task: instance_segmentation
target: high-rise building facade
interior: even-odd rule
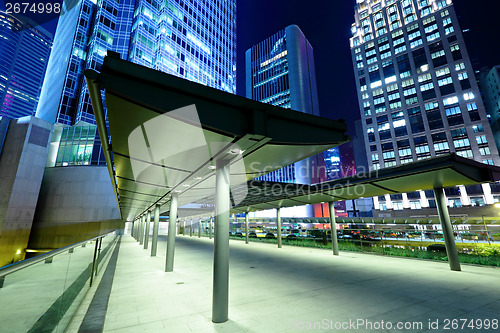
[[[266,103],[315,115],[319,115],[318,101],[313,51],[312,47],[298,26],[292,25],[280,31],[246,51],[246,97]],[[263,176],[259,179],[272,181],[310,184],[312,180],[311,171],[311,161],[303,160]]]
[[[482,93],[486,111],[490,117],[490,122],[497,147],[498,149],[500,146],[500,65],[497,65],[488,70],[481,70],[479,78],[479,82]]]
[[[356,0],[355,15],[350,42],[366,149],[370,168],[376,169],[398,165],[451,152],[488,164],[499,164],[500,160],[468,55],[457,17],[451,0]],[[495,200],[500,200],[500,194],[496,193],[496,186],[483,185],[474,187],[461,186],[446,191],[449,205],[453,207],[490,204]],[[400,195],[374,198],[375,209],[393,209],[436,207],[431,193],[416,192]]]
[[[14,16],[0,11],[0,117],[5,117],[11,119],[34,115],[40,92],[52,44],[52,35],[44,29],[27,19],[22,22]]]
[[[48,164],[54,166],[100,164],[104,162],[89,96],[83,74],[84,69],[92,68],[98,71],[108,50],[118,52],[122,58],[161,71],[232,93],[236,92],[236,1],[218,0],[213,1],[173,0],[122,0],[118,1],[104,0],[99,1],[81,0],[61,16],[57,27],[53,54],[49,61],[49,68],[36,116],[57,124]]]

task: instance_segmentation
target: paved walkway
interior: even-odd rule
[[[131,236],[123,236],[121,244],[104,327],[105,332],[286,332],[296,331],[391,332],[477,332],[482,330],[467,328],[470,319],[475,319],[474,326],[481,320],[484,326],[493,323],[486,332],[499,332],[493,329],[500,318],[500,269],[462,265],[462,272],[451,272],[447,263],[343,252],[337,257],[327,250],[285,246],[280,250],[273,244],[253,243],[247,245],[242,241],[230,240],[230,282],[229,321],[222,324],[211,323],[213,240],[186,236],[177,236],[174,272],[164,273],[166,237],[160,237],[157,257],[150,257],[150,250],[144,250]],[[444,330],[445,320],[468,320],[464,328]],[[416,325],[417,329],[396,329],[398,321],[409,326]]]

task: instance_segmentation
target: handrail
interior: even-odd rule
[[[48,258],[52,257],[83,244],[94,240],[108,235],[117,230],[115,230],[106,234],[94,237],[77,243],[71,244],[61,248],[53,250],[44,254],[39,255],[35,257],[27,259],[4,266],[0,268],[0,279],[8,275],[25,268],[42,261]]]

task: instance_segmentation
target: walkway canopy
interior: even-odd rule
[[[163,205],[170,201],[171,194],[178,193],[179,207],[194,203],[194,207],[213,207],[214,201],[204,199],[214,197],[216,160],[226,159],[231,161],[231,196],[233,205],[240,204],[247,194],[247,181],[269,172],[316,154],[347,141],[346,126],[343,122],[331,120],[254,101],[182,79],[122,60],[116,54],[109,52],[99,73],[89,69],[85,72],[101,139],[108,136],[101,91],[104,91],[111,140],[112,144],[108,146],[104,139],[103,144],[106,159],[122,217],[129,221],[152,209],[158,204]]]
[[[134,222],[135,233],[141,242],[145,235],[149,236],[150,212],[154,211],[152,255],[156,255],[156,243],[161,205],[169,204],[169,224],[165,272],[173,271],[177,214],[179,206],[192,216],[207,209],[215,211],[214,271],[213,282],[212,320],[218,323],[228,321],[229,251],[229,213],[277,208],[278,247],[281,247],[280,207],[329,202],[331,229],[335,229],[334,201],[430,189],[434,191],[451,270],[461,270],[444,194],[443,187],[491,182],[499,179],[500,169],[452,155],[448,155],[374,172],[370,172],[317,185],[273,184],[253,181],[256,177],[314,155],[348,140],[344,123],[264,104],[188,81],[135,64],[120,59],[115,52],[105,58],[100,74],[90,69],[85,72],[96,121],[103,146],[105,157],[122,218]],[[339,254],[335,233],[331,233],[334,254]],[[107,142],[108,134],[104,105],[106,105],[111,145]]]
[[[300,205],[339,201],[378,196],[386,194],[408,193],[420,190],[428,190],[464,185],[481,184],[500,180],[500,168],[495,166],[487,165],[451,153],[399,166],[381,169],[310,186],[304,185],[252,181],[248,183],[249,193],[245,200],[231,210],[237,213]]]

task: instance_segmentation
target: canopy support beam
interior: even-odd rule
[[[156,256],[157,252],[158,233],[159,227],[160,210],[160,206],[158,203],[155,207],[154,217],[153,234],[151,250],[151,256]]]
[[[443,188],[434,188],[434,192],[439,218],[441,225],[447,254],[450,267],[451,270],[457,271],[461,271],[461,268],[455,241],[452,227],[448,209],[445,198]]]
[[[229,277],[229,221],[230,199],[230,165],[228,160],[220,159],[216,161],[216,177],[215,200],[215,229],[214,252],[213,298],[212,307],[212,321],[215,323],[222,323],[228,321],[228,299]]]
[[[175,241],[176,233],[177,207],[178,195],[174,192],[171,197],[170,203],[169,220],[167,247],[166,264],[165,268],[165,272],[173,272],[174,263]]]

